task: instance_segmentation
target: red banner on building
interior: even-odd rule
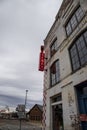
[[[80,116],[80,120],[83,121],[87,121],[87,115],[85,114],[81,114]]]
[[[41,46],[41,50],[39,58],[39,71],[44,71],[44,60],[45,56],[44,51],[43,53],[44,48],[45,47]]]

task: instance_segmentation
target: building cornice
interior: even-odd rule
[[[56,24],[59,20],[60,22],[60,19],[63,13],[66,9],[68,5],[69,5],[74,1],[72,0],[63,0],[63,1],[59,10],[55,18],[55,20],[47,35],[44,41],[44,45],[46,45],[46,43],[47,43],[50,36],[51,35],[52,35],[55,29]]]

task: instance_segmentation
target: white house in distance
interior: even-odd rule
[[[43,124],[44,130],[87,130],[87,0],[63,0],[63,2],[57,14],[54,22],[44,41],[45,62],[44,75],[44,100],[43,107],[44,111],[43,116]]]

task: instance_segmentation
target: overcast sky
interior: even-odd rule
[[[57,13],[62,2],[62,0],[0,0],[0,107],[4,107],[7,105],[10,107],[14,107],[14,108],[19,104],[24,104],[25,100],[26,89],[27,91],[28,89],[27,100],[27,107],[30,107],[37,103],[42,105],[43,93],[43,72],[39,72],[38,69],[39,60],[40,46],[43,45],[43,41],[45,38],[47,34],[55,19],[55,17]]]

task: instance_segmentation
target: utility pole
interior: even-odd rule
[[[21,130],[21,118],[20,120],[20,130]]]
[[[28,90],[26,90],[25,101],[25,116],[26,114],[26,108],[27,100],[27,96]]]

